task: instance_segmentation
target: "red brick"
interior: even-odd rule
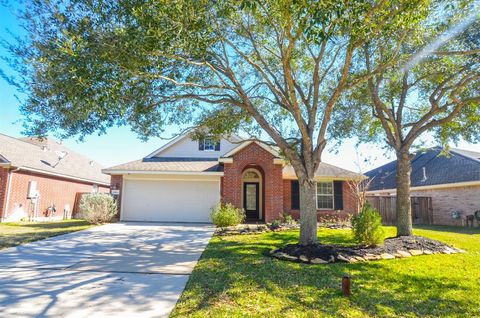
[[[56,206],[56,212],[51,216],[59,218],[63,216],[63,212],[65,205],[70,205],[71,213],[74,207],[76,194],[82,192],[91,192],[94,183],[82,182],[69,179],[21,170],[19,171],[12,171],[10,174],[10,195],[8,205],[5,209],[10,214],[15,207],[22,206],[26,212],[32,212],[33,208],[30,205],[30,201],[27,197],[28,187],[30,181],[37,181],[37,188],[40,193],[40,198],[38,204],[38,216],[44,216],[47,208],[53,204]],[[6,204],[6,194],[8,183],[0,181],[0,200],[4,201],[3,205],[0,201],[0,207]],[[110,187],[99,185],[99,191],[104,192],[108,192]],[[5,180],[5,170],[0,177],[1,180]],[[3,199],[1,193],[4,193]]]
[[[253,143],[236,153],[233,157],[233,163],[224,163],[224,175],[221,188],[222,190],[222,201],[231,203],[238,207],[243,208],[242,197],[242,175],[245,170],[249,168],[255,168],[262,173],[262,206],[264,220],[268,222],[281,217],[283,208],[283,198],[282,165],[273,163],[274,159],[273,155],[255,143]]]

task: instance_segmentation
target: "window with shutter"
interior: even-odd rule
[[[334,209],[334,200],[333,183],[331,182],[318,182],[317,185],[317,209],[332,210]]]

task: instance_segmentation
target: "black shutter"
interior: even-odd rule
[[[299,182],[296,180],[292,181],[291,182],[291,209],[294,210],[299,210],[300,206],[300,199],[299,186]]]
[[[198,142],[198,146],[200,151],[203,151],[204,149],[204,140],[202,139],[201,138]]]
[[[334,209],[337,210],[343,210],[343,181],[334,181]]]
[[[220,141],[218,141],[215,145],[215,151],[220,151]]]

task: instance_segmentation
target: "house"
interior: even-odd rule
[[[446,225],[463,225],[467,215],[473,215],[475,211],[480,210],[480,153],[476,152],[457,149],[451,149],[448,155],[443,155],[441,147],[436,147],[417,152],[411,162],[412,166],[411,179],[411,196],[426,197],[431,197],[432,203],[433,224]],[[372,179],[368,193],[372,195],[396,195],[396,160],[385,165],[370,171],[365,174]]]
[[[112,192],[120,197],[120,219],[124,221],[204,222],[209,222],[210,209],[220,202],[229,202],[244,210],[249,221],[267,222],[281,218],[283,212],[289,212],[294,218],[299,218],[299,188],[296,176],[292,168],[282,159],[277,150],[259,141],[244,140],[236,135],[216,142],[211,138],[195,141],[187,133],[176,138],[142,159],[106,169],[102,172],[112,175],[111,184]],[[322,162],[315,175],[318,182],[318,214],[335,214],[341,216],[357,212],[357,203],[349,191],[346,181],[359,179],[364,176]]]
[[[110,176],[101,173],[102,166],[95,162],[67,148],[53,139],[14,138],[0,133],[0,216],[2,221],[15,221],[25,217],[34,218],[39,221],[44,218],[59,219],[71,217],[77,193],[97,191],[109,192]]]

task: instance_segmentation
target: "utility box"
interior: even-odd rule
[[[29,199],[33,199],[37,197],[38,193],[37,188],[37,181],[29,181],[28,188],[27,198]]]

